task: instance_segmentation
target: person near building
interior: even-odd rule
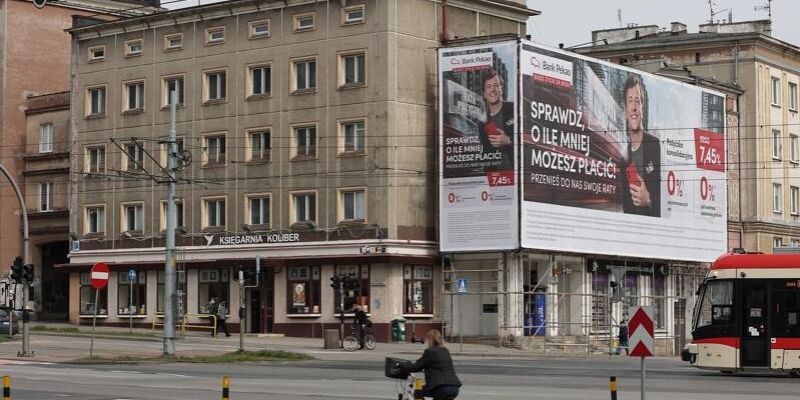
[[[354,305],[354,323],[356,326],[358,336],[359,344],[359,348],[362,349],[365,347],[365,339],[367,332],[367,328],[372,326],[372,324],[368,317],[366,313],[360,305]]]
[[[217,318],[217,332],[224,332],[227,337],[231,336],[228,329],[226,321],[228,311],[227,306],[226,300],[222,299],[219,303],[216,314]]]
[[[205,312],[208,316],[209,323],[211,328],[215,328],[217,327],[216,318],[215,318],[217,311],[218,305],[215,298],[212,296],[208,302],[205,306]],[[213,329],[212,330],[211,336],[214,336],[216,331]]]
[[[455,372],[452,359],[449,351],[445,346],[441,333],[437,329],[432,329],[426,333],[426,341],[428,345],[421,358],[407,368],[409,372],[417,372],[425,370],[425,385],[423,388],[423,395],[426,397],[431,397],[435,400],[455,399],[458,395],[462,384]]]
[[[623,318],[620,323],[619,327],[618,340],[618,346],[615,353],[617,355],[621,354],[622,349],[624,349],[626,355],[629,355],[629,340],[628,323],[626,318]]]
[[[484,170],[495,171],[514,171],[514,142],[515,114],[514,103],[504,101],[503,85],[504,81],[501,75],[493,68],[484,74],[482,93],[485,103],[486,111],[485,122],[479,124],[479,133],[484,155],[488,156],[484,159],[488,166]]]
[[[624,109],[628,139],[628,157],[621,173],[623,184],[623,213],[656,217],[660,217],[661,194],[661,182],[660,173],[661,151],[659,139],[646,131],[647,127],[647,94],[643,81],[638,74],[630,73],[624,86]]]

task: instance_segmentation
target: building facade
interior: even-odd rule
[[[427,327],[443,327],[442,273],[437,250],[435,221],[436,49],[442,38],[523,33],[528,16],[537,14],[521,1],[493,0],[450,1],[443,10],[439,2],[427,0],[343,1],[242,0],[208,5],[72,29],[73,109],[71,231],[77,233],[66,269],[70,275],[69,321],[85,324],[96,310],[105,324],[148,325],[161,322],[164,300],[164,238],[166,189],[162,181],[169,116],[167,91],[177,90],[177,136],[182,168],[178,190],[178,311],[194,324],[204,324],[209,299],[227,299],[230,310],[245,309],[245,323],[232,311],[229,320],[234,329],[320,338],[323,328],[335,325],[340,303],[349,315],[357,304],[369,311],[377,338],[388,339],[391,319],[409,318],[418,338]],[[96,305],[87,274],[94,262],[108,262],[112,271],[107,288]],[[238,270],[253,271],[258,261],[261,273],[239,301]],[[341,296],[329,285],[334,274],[356,282]]]

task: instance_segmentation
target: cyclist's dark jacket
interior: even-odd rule
[[[362,310],[359,310],[355,312],[355,323],[358,325],[363,325],[370,326],[371,324],[368,318],[366,313]]]
[[[425,390],[434,390],[436,387],[445,385],[462,386],[461,382],[455,373],[451,356],[447,348],[443,346],[433,346],[425,350],[421,358],[414,363],[410,368],[410,372],[425,371]]]

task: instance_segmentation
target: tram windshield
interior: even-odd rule
[[[733,296],[733,281],[723,281],[709,280],[701,287],[700,294],[700,299],[696,304],[693,321],[693,329],[715,325],[728,325],[732,320]]]

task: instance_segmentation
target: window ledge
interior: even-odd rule
[[[317,89],[315,86],[314,88],[298,89],[291,91],[290,95],[304,95],[313,94],[317,93]]]
[[[96,59],[91,59],[87,60],[87,63],[90,64],[95,63],[99,63],[105,61],[105,59],[103,58],[100,58]]]
[[[347,83],[341,85],[336,89],[341,90],[348,90],[364,88],[367,86],[365,83]]]
[[[223,39],[220,40],[206,41],[205,46],[212,46],[221,45],[225,43],[225,40]]]
[[[220,98],[218,99],[209,99],[204,101],[201,105],[204,106],[209,106],[223,104],[227,102],[227,98]]]
[[[316,314],[286,314],[287,319],[288,318],[318,318],[322,316],[322,314],[318,313]]]
[[[170,109],[170,105],[168,104],[164,105],[162,105],[160,109],[162,111],[169,111]],[[185,104],[184,103],[180,103],[176,105],[176,109],[180,109],[185,108]]]
[[[92,114],[87,114],[85,117],[86,120],[97,119],[106,117],[106,114],[104,113],[96,113]]]
[[[271,92],[266,94],[256,94],[248,95],[245,99],[246,101],[263,100],[270,99],[272,96]]]
[[[363,19],[361,20],[353,21],[349,22],[342,22],[340,26],[345,27],[349,26],[360,25],[365,24],[365,19]]]
[[[130,109],[123,111],[122,115],[128,116],[133,115],[143,114],[144,113],[144,109],[140,107],[138,108]]]
[[[125,314],[118,314],[117,316],[118,318],[127,319],[144,319],[148,317],[145,313],[145,315],[133,315],[133,316]]]
[[[362,150],[357,150],[359,151],[343,151],[338,154],[337,157],[345,158],[354,157],[359,157],[366,156],[366,151]]]
[[[247,226],[251,231],[258,232],[270,231],[271,229],[271,225],[269,224],[248,224]]]
[[[218,168],[225,167],[227,163],[223,162],[207,162],[202,165],[201,168],[206,169],[214,168]]]
[[[771,103],[771,106],[778,108],[781,108],[781,105],[778,103]]]
[[[408,319],[409,318],[432,318],[435,316],[432,314],[403,314],[403,317]]]
[[[183,46],[178,46],[174,47],[168,47],[164,48],[163,52],[170,52],[179,51],[183,49]]]
[[[82,314],[78,316],[80,317],[78,318],[92,318],[95,316],[91,315],[86,315]],[[98,315],[95,317],[103,319],[109,318],[108,317],[107,313],[106,315]]]
[[[249,41],[250,40],[254,40],[268,38],[271,36],[270,33],[266,33],[264,34],[252,34],[248,36]]]
[[[302,155],[300,156],[295,156],[290,159],[290,162],[315,161],[318,157],[316,155],[312,156],[308,156]]]
[[[135,53],[131,53],[125,54],[124,58],[130,58],[141,57],[143,53],[142,52],[139,52]]]
[[[254,165],[267,164],[271,161],[269,157],[266,158],[254,159],[247,160],[246,165]]]
[[[105,232],[94,232],[92,233],[85,233],[83,237],[85,239],[104,239],[105,237]]]
[[[789,112],[790,111],[794,113],[797,113],[798,111],[798,109],[796,108],[789,108]]]

